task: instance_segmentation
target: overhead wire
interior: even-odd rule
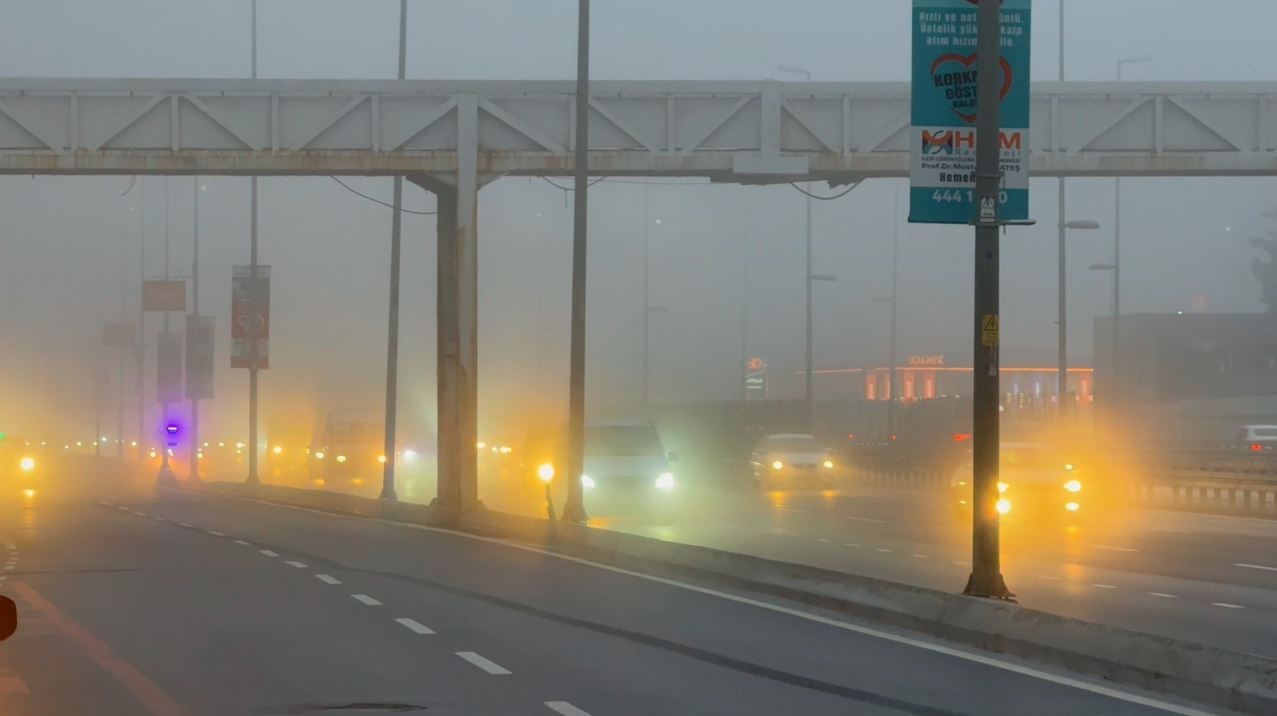
[[[395,207],[392,203],[381,200],[361,192],[350,186],[337,177],[330,175],[329,178],[336,182],[348,191],[364,199],[391,209],[397,209],[405,214],[422,215],[437,215],[438,211],[425,211],[413,210],[400,207]]]

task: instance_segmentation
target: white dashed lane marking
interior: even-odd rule
[[[244,540],[239,539],[235,539],[234,543],[241,546],[251,546],[251,543]]]
[[[263,549],[258,552],[266,557],[273,558],[279,556],[279,554],[271,550]]]
[[[395,621],[406,628],[415,633],[421,635],[428,635],[435,634],[435,631],[423,625],[414,619],[410,618],[396,618]]]
[[[510,675],[510,671],[474,652],[464,651],[455,653],[455,654],[470,663],[492,675]]]
[[[892,551],[891,549],[885,548],[878,548],[874,551],[881,553],[891,553]]]
[[[1177,595],[1170,594],[1166,593],[1154,592],[1149,592],[1148,595],[1153,597],[1167,599],[1174,599],[1178,598]]]
[[[1277,567],[1268,566],[1243,563],[1235,563],[1234,566],[1249,569],[1255,570],[1277,572]]]
[[[544,703],[548,708],[562,716],[591,716],[588,713],[576,707],[570,703],[565,701],[548,701]]]
[[[923,554],[918,554],[917,553],[910,555],[914,558],[919,559],[927,559],[928,557],[927,555]]]
[[[1244,609],[1244,606],[1229,603],[1217,602],[1211,602],[1212,606],[1228,609],[1233,609],[1237,610]]]
[[[178,522],[178,525],[185,528],[194,528],[194,525],[184,522]]]
[[[860,546],[859,544],[851,543],[844,543],[843,545],[844,547],[853,548],[859,548]]]
[[[338,585],[342,583],[341,581],[327,574],[316,574],[315,577],[320,581],[326,584],[331,585]]]
[[[291,560],[284,563],[295,568],[302,569],[308,568],[307,564],[297,561],[293,561]]]
[[[225,537],[225,534],[217,531],[211,530],[205,530],[206,533],[212,536],[219,537]]]
[[[1100,589],[1111,590],[1115,590],[1119,588],[1114,585],[1096,583],[1091,586]]]
[[[380,606],[383,604],[376,599],[366,594],[352,594],[352,598],[367,606]]]

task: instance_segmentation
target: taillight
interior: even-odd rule
[[[1263,446],[1259,443],[1252,443],[1249,449],[1253,452],[1260,452],[1263,450]]]
[[[972,434],[966,433],[958,433],[953,435],[953,440],[956,442],[962,442],[970,440],[972,438]]]

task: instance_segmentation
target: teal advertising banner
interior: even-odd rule
[[[978,6],[976,0],[913,0],[912,139],[910,222],[920,223],[971,224],[976,220],[975,174],[976,160]],[[1026,221],[1029,217],[1030,51],[1031,0],[1002,0],[1000,153],[1003,178],[1000,194],[1000,218],[1004,221]]]

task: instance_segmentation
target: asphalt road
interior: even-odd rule
[[[477,537],[231,500],[169,496],[107,487],[89,476],[43,487],[33,495],[0,500],[0,544],[4,553],[0,589],[18,600],[22,623],[15,638],[0,645],[0,712],[7,714],[288,714],[327,713],[580,714],[1128,714],[1195,713],[1152,695],[1120,691],[1087,680],[806,609],[621,572]]]

